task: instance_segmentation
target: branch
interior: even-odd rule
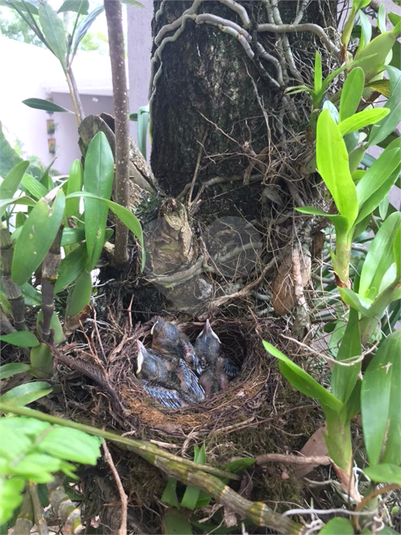
[[[321,41],[329,52],[334,54],[339,57],[341,57],[341,52],[339,48],[332,42],[322,28],[318,25],[312,23],[296,24],[286,24],[280,25],[268,23],[264,23],[257,26],[257,32],[267,32],[280,34],[285,33],[310,32],[315,33],[319,37]]]
[[[122,25],[122,15],[121,0],[104,0],[105,12],[107,21],[112,75],[114,103],[116,144],[115,151],[115,201],[124,207],[129,208],[129,109],[125,62],[125,56],[124,37]],[[116,225],[116,235],[114,260],[117,265],[122,265],[128,263],[128,228],[118,219]]]

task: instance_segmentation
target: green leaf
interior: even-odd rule
[[[68,70],[67,69],[66,56],[67,52],[65,28],[62,20],[57,15],[57,14],[50,5],[51,4],[47,3],[41,3],[39,7],[39,18],[43,31],[51,50],[61,63],[64,71]]]
[[[162,533],[165,535],[192,535],[192,528],[186,517],[186,515],[183,511],[173,508],[166,509],[162,519]]]
[[[17,285],[21,286],[27,282],[43,260],[50,248],[56,236],[63,219],[65,204],[65,197],[63,191],[60,188],[51,208],[45,200],[40,201],[35,205],[23,227],[20,235],[16,242],[14,251],[12,267],[12,278]]]
[[[368,82],[374,77],[378,75],[383,70],[386,58],[393,46],[396,39],[396,32],[392,31],[383,33],[374,38],[361,52],[358,51],[355,56],[355,60],[362,61],[358,64],[364,70],[366,83]]]
[[[355,114],[340,122],[338,126],[342,135],[344,136],[349,133],[359,130],[369,125],[375,124],[381,120],[389,114],[389,110],[385,108],[379,108],[377,109],[367,109]]]
[[[20,347],[33,347],[39,345],[39,341],[33,333],[29,331],[17,331],[7,335],[0,336],[0,340],[11,344]]]
[[[394,258],[396,265],[396,269],[397,279],[401,279],[401,230],[399,227],[395,234],[394,238],[393,247]]]
[[[147,105],[139,108],[138,113],[138,117],[137,121],[138,121],[137,127],[138,139],[138,147],[146,160],[147,153],[147,149],[146,151],[147,142],[148,128],[150,111],[149,113],[149,106]]]
[[[366,447],[370,464],[374,465],[379,464],[381,460],[393,464],[401,464],[401,419],[400,402],[401,391],[399,384],[401,369],[401,329],[391,334],[381,345],[367,368],[362,381],[361,400],[362,421]]]
[[[263,344],[267,352],[280,360],[280,370],[289,382],[299,391],[308,396],[318,400],[322,407],[328,407],[337,412],[341,411],[343,407],[343,403],[330,393],[301,368],[293,362],[270,343],[263,341]]]
[[[372,36],[372,26],[367,16],[362,12],[364,11],[359,11],[359,22],[361,29],[360,41],[358,46],[357,53],[360,54],[361,52],[367,45],[370,41]]]
[[[396,484],[401,485],[401,467],[397,465],[384,463],[373,466],[368,467],[363,470],[369,478],[373,481],[377,483],[383,483]]]
[[[91,274],[84,271],[78,278],[75,284],[68,295],[66,309],[66,317],[72,318],[76,316],[81,313],[84,309],[90,302],[91,297],[92,293],[92,281]]]
[[[139,1],[135,0],[121,0],[123,4],[136,7],[140,7],[143,8],[144,6]]]
[[[42,99],[36,98],[30,98],[21,102],[31,108],[38,109],[50,112],[64,112],[73,113],[72,111],[57,105],[50,101]]]
[[[46,379],[51,377],[53,373],[53,355],[49,347],[44,343],[42,343],[37,346],[32,348],[30,352],[30,360],[31,366],[30,371],[33,376],[39,379]]]
[[[114,177],[114,160],[112,152],[104,132],[98,132],[92,140],[85,155],[84,180],[84,187],[85,191],[101,198],[109,200],[111,196],[112,188]],[[94,269],[100,257],[103,247],[105,239],[105,233],[108,211],[107,205],[100,205],[97,201],[92,198],[84,197],[85,211],[85,227],[86,243],[88,254],[90,260],[87,267],[88,271]]]
[[[92,24],[96,19],[103,11],[104,7],[103,3],[102,3],[89,13],[81,23],[78,27],[74,37],[71,54],[72,58],[75,56],[78,47],[80,43],[87,33],[89,29]]]
[[[255,458],[249,458],[251,457],[247,458],[242,458],[231,461],[224,466],[224,470],[232,472],[236,474],[238,474],[242,472],[255,464],[256,460]]]
[[[46,382],[33,382],[20,385],[10,390],[6,393],[1,396],[0,399],[1,402],[8,402],[18,406],[24,406],[36,400],[46,396],[52,392],[52,387]]]
[[[353,535],[354,531],[353,527],[350,521],[344,518],[333,518],[319,531],[319,535]]]
[[[0,525],[3,525],[11,519],[15,510],[22,504],[23,499],[22,492],[25,486],[25,481],[21,478],[14,477],[12,478],[6,479],[0,475],[0,501],[1,505],[0,510]]]
[[[353,115],[356,111],[361,100],[364,87],[364,73],[362,68],[358,67],[349,73],[344,83],[341,93],[339,115],[340,123]]]
[[[54,426],[45,435],[37,445],[37,449],[42,452],[47,453],[60,459],[85,464],[96,465],[97,460],[100,456],[100,449],[103,439],[86,433],[79,430],[65,427]]]
[[[88,259],[86,248],[84,244],[77,248],[61,261],[59,269],[58,276],[54,289],[56,295],[58,293],[76,280],[84,272]]]
[[[61,6],[58,10],[57,13],[68,12],[74,12],[79,14],[86,15],[88,14],[89,6],[89,0],[65,0]]]
[[[177,482],[178,481],[174,479],[170,477],[169,477],[165,488],[161,499],[163,503],[164,503],[173,507],[179,508],[179,503],[176,490]]]
[[[389,109],[390,113],[378,124],[372,128],[368,141],[370,146],[376,145],[385,139],[397,126],[401,121],[401,101],[400,97],[401,85],[401,71],[393,66],[387,66],[386,70],[389,76],[391,92],[391,95],[384,107],[385,109]]]
[[[316,93],[320,91],[322,87],[322,64],[321,57],[320,53],[316,50],[315,53],[314,74],[314,90]]]
[[[350,366],[344,366],[340,364],[334,364],[332,374],[332,394],[345,404],[351,396],[359,375],[361,367],[361,362]],[[336,360],[340,362],[345,362],[353,357],[357,357],[361,355],[361,345],[359,325],[359,318],[358,313],[351,308],[346,329],[338,351]]]
[[[19,363],[8,363],[10,364],[5,364],[1,366],[0,367],[0,380],[3,380],[9,377],[25,372],[29,370],[29,366],[27,364]]]
[[[396,179],[398,174],[398,170],[400,163],[400,158],[401,148],[394,148],[389,145],[382,153],[378,159],[374,162],[359,181],[356,187],[357,197],[357,202],[360,210],[358,216],[358,222],[375,209],[384,197],[382,187],[389,190]]]
[[[323,211],[317,208],[310,206],[304,207],[297,207],[296,210],[301,213],[305,214],[325,217],[331,221],[335,227],[338,236],[347,234],[348,230],[348,222],[347,218],[337,214],[330,214]]]
[[[323,110],[320,115],[317,122],[317,133],[316,152],[317,168],[332,196],[339,212],[347,221],[350,228],[357,216],[357,198],[355,186],[350,173],[347,150],[339,128],[335,123],[328,110]]]
[[[12,469],[13,473],[24,478],[37,483],[50,483],[53,479],[52,472],[56,472],[60,470],[61,466],[61,461],[51,456],[34,452],[28,454],[18,462],[12,465]]]
[[[37,179],[30,175],[25,174],[22,180],[22,185],[31,196],[37,199],[40,199],[46,196],[48,192],[47,188],[42,185]]]
[[[24,175],[26,171],[30,164],[30,161],[21,161],[9,172],[0,185],[0,198],[1,200],[14,198],[13,197],[17,190]]]
[[[78,228],[80,229],[66,227],[68,228],[63,229],[61,244],[63,246],[76,244],[84,240],[85,238],[85,232],[84,228]],[[66,206],[68,201],[67,199]]]
[[[394,263],[393,246],[397,230],[401,227],[401,212],[393,212],[384,222],[379,229],[370,246],[364,262],[361,274],[358,294],[364,299],[374,300],[378,294],[382,280],[390,266]]]
[[[198,502],[201,492],[199,488],[189,485],[188,485],[185,491],[180,505],[185,508],[193,510],[198,506]],[[206,458],[205,446],[206,445],[202,444],[201,448],[195,451],[194,458],[194,462],[201,464],[205,464]]]
[[[23,296],[25,305],[30,306],[40,306],[42,303],[42,296],[40,292],[34,288],[31,284],[27,283],[25,283],[21,288],[21,292]]]
[[[79,160],[75,160],[71,166],[67,183],[67,195],[68,195],[77,191],[81,191],[83,182],[83,172],[81,163]],[[66,201],[66,215],[70,217],[78,217],[80,213],[79,208],[79,199],[71,199]]]
[[[106,199],[101,198],[86,192],[78,192],[68,196],[68,198],[81,197],[94,199],[105,204],[128,228],[134,235],[137,238],[142,249],[142,269],[144,268],[145,262],[145,256],[143,244],[143,234],[141,225],[138,219],[129,210],[114,202]]]
[[[342,300],[349,306],[360,313],[364,317],[374,317],[374,313],[369,309],[369,304],[362,301],[359,295],[354,292],[354,291],[350,289],[342,286],[339,290]]]

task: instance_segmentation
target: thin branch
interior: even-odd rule
[[[124,35],[122,25],[122,13],[121,0],[104,0],[105,12],[107,21],[112,74],[115,120],[115,190],[116,202],[124,207],[129,208],[129,109],[125,61]],[[114,255],[114,262],[118,265],[126,264],[129,260],[128,249],[128,228],[118,219],[116,225],[116,235]]]
[[[121,523],[120,527],[118,531],[118,535],[127,535],[127,514],[128,498],[126,494],[122,485],[120,477],[114,463],[105,440],[102,445],[104,453],[104,457],[112,472],[119,494],[121,502]]]

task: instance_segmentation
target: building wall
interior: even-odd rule
[[[62,69],[58,61],[48,50],[5,38],[0,35],[0,71],[2,75],[2,83],[0,87],[0,117],[5,135],[13,147],[20,145],[23,158],[37,156],[43,165],[47,167],[56,156],[54,168],[62,174],[67,174],[73,160],[80,157],[78,146],[77,122],[74,114],[56,113],[50,116],[45,111],[29,108],[21,102],[29,98],[37,98],[46,99],[51,96],[55,103],[71,110],[72,106]],[[92,53],[79,53],[74,61],[73,68],[77,81],[84,109],[86,114],[113,113],[113,106],[111,84],[111,72],[109,58]],[[52,119],[56,125],[55,135],[47,135],[46,119]],[[48,138],[56,139],[56,151],[54,155],[49,153]]]

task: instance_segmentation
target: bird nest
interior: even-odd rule
[[[109,400],[99,404],[99,395],[92,395],[91,416],[96,410],[96,419],[102,419],[108,426],[140,434],[148,439],[165,440],[183,444],[189,435],[195,442],[223,435],[236,435],[241,444],[231,449],[231,455],[252,452],[249,441],[253,442],[258,451],[263,443],[272,451],[282,450],[283,436],[290,436],[295,432],[296,440],[286,440],[286,446],[300,448],[301,421],[305,422],[305,434],[309,433],[316,427],[310,420],[310,405],[283,380],[276,363],[263,349],[262,338],[279,345],[283,325],[272,320],[245,320],[221,318],[211,321],[213,329],[221,340],[221,354],[240,367],[240,374],[229,383],[226,389],[201,402],[192,404],[182,409],[170,409],[162,406],[145,392],[135,374],[138,349],[137,340],[141,340],[147,348],[151,346],[151,330],[156,318],[148,322],[122,328],[115,326],[98,325],[93,331],[90,353],[103,373],[86,373],[102,386]],[[191,342],[195,341],[206,323],[198,321],[177,324],[181,332],[185,333]],[[102,347],[94,342],[97,337],[102,338]],[[99,332],[102,328],[110,331],[108,336]],[[263,440],[257,437],[259,433],[263,436]],[[271,425],[277,430],[272,432]]]

